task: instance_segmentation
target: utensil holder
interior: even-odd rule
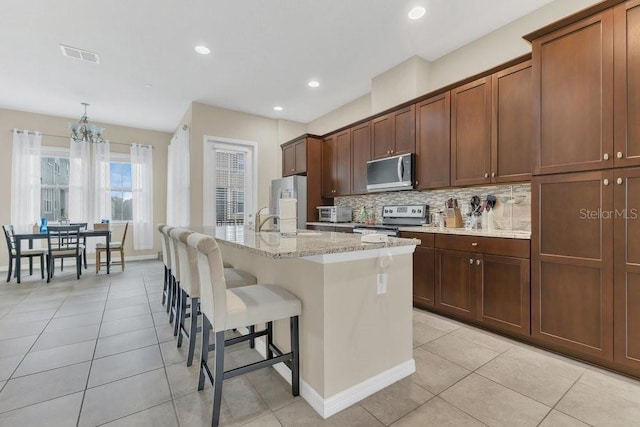
[[[447,208],[446,211],[446,216],[445,223],[447,228],[460,228],[464,227],[464,222],[463,224],[461,213],[459,208]]]

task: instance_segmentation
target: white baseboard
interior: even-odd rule
[[[327,399],[323,398],[320,394],[302,379],[300,381],[300,394],[315,411],[325,419],[402,379],[412,374],[416,371],[414,358],[404,362],[347,389],[335,394]],[[274,364],[274,369],[291,385],[291,370],[283,363]],[[263,337],[256,339],[255,348],[263,357],[266,357],[266,343]],[[248,329],[240,327],[239,331],[244,334],[248,334]]]
[[[137,256],[126,256],[125,259],[126,262],[134,261],[149,260],[158,260],[157,255],[141,255]],[[39,260],[34,259],[33,263],[33,267],[34,271],[40,271],[40,264]],[[87,265],[95,265],[95,258],[87,258]],[[4,266],[0,266],[0,272],[8,272],[8,265]],[[22,269],[28,268],[28,263],[27,265],[23,264]],[[117,256],[116,259],[117,262]]]

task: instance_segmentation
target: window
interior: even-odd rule
[[[62,153],[46,152],[46,154],[44,149],[41,159],[41,217],[46,218],[48,222],[54,221],[58,221],[62,218],[68,218],[69,174],[70,170],[68,154],[66,158]]]
[[[111,215],[112,221],[132,221],[132,189],[131,164],[127,162],[117,161],[110,162],[110,181],[111,203]]]
[[[255,208],[257,204],[256,196],[257,180],[257,146],[255,142],[216,137],[205,137],[204,157],[203,220],[203,225],[252,225]]]
[[[240,225],[244,224],[245,186],[245,153],[240,151],[216,150],[216,225]]]

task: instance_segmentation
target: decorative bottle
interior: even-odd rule
[[[41,234],[47,233],[47,222],[46,218],[42,217],[41,220],[40,228],[39,230]]]

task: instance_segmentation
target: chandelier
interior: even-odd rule
[[[87,111],[88,103],[81,103],[84,107],[84,113],[79,122],[77,123],[69,123],[69,127],[71,130],[71,138],[76,142],[92,142],[96,143],[103,142],[102,135],[106,128],[104,128],[97,126],[88,122]]]

